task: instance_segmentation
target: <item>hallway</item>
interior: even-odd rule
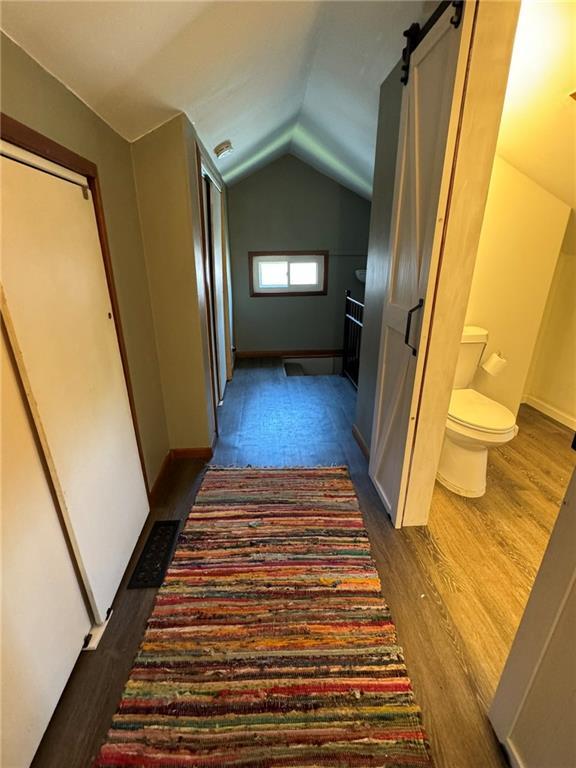
[[[488,492],[481,499],[463,499],[436,485],[429,526],[394,530],[369,478],[367,463],[352,435],[356,393],[347,380],[338,376],[286,377],[279,359],[240,360],[220,411],[220,436],[212,463],[221,466],[281,466],[348,465],[360,502],[385,595],[392,611],[438,766],[472,768],[504,765],[486,714],[528,597],[574,465],[569,430],[524,404],[518,416],[520,431],[516,440],[491,454]]]
[[[476,646],[464,642],[458,626],[459,612],[449,612],[450,596],[443,593],[451,581],[449,571],[456,563],[449,564],[442,554],[447,542],[436,540],[429,528],[394,529],[369,478],[367,462],[352,434],[357,393],[347,380],[338,376],[286,377],[279,359],[240,359],[219,412],[220,434],[212,464],[216,466],[301,466],[347,464],[359,498],[385,597],[391,609],[405,654],[408,669],[431,743],[433,756],[439,768],[503,768],[504,763],[481,701],[475,674],[482,661],[475,656]],[[437,511],[436,518],[442,531],[442,521]]]
[[[505,763],[485,714],[552,526],[565,483],[574,461],[569,448],[569,431],[526,406],[519,415],[520,436],[493,457],[493,485],[482,500],[464,500],[437,488],[429,527],[394,530],[369,479],[367,463],[351,433],[356,393],[348,381],[340,376],[286,377],[278,359],[240,360],[219,412],[220,434],[212,464],[220,466],[279,466],[348,465],[359,499],[384,594],[392,612],[429,739],[437,768],[504,768]],[[155,590],[127,591],[125,586],[149,529],[147,525],[116,598],[112,620],[97,652],[81,655],[34,762],[34,768],[59,768],[65,759],[67,768],[86,768],[105,736],[151,608]],[[152,519],[186,518],[203,474],[200,462],[181,458],[171,465],[155,498]],[[516,489],[512,495],[505,490],[511,482]],[[522,527],[510,527],[522,516]],[[541,445],[551,446],[547,457]]]
[[[339,376],[286,376],[280,358],[240,359],[237,363],[233,380],[228,384],[224,401],[218,410],[219,426],[219,438],[211,464],[218,466],[293,466],[350,465],[352,472],[365,466],[365,460],[351,433],[356,404],[356,392],[348,380]]]
[[[273,595],[276,574],[300,545],[298,527],[306,528],[306,560],[294,566],[305,582],[319,577],[320,593],[348,583],[328,575],[342,547],[324,539],[342,523],[333,476],[338,475],[352,499],[374,602],[383,600],[417,702],[435,768],[506,768],[523,751],[537,768],[576,764],[576,742],[571,738],[570,630],[564,618],[576,567],[564,521],[576,520],[575,350],[572,339],[576,277],[576,187],[568,155],[574,144],[573,9],[569,3],[391,0],[277,2],[0,2],[2,218],[2,461],[2,698],[0,765],[9,768],[91,768],[131,690],[154,715],[194,714],[206,694],[180,679],[165,697],[166,658],[152,659],[160,673],[151,687],[131,686],[140,653],[156,631],[154,612],[177,580],[182,616],[170,607],[166,629],[188,656],[174,667],[176,677],[216,651],[200,619],[205,614],[241,655],[248,654],[247,633],[266,646],[259,619],[238,630],[242,614],[226,594],[194,592],[197,579],[232,579],[227,550],[256,549],[242,568],[243,600]],[[221,724],[192,721],[176,726],[144,720],[130,729],[155,737],[167,753],[149,764],[232,765],[236,768],[305,766],[265,748],[280,738],[274,724],[251,756],[221,759],[202,739],[222,740]],[[314,620],[294,618],[290,585],[283,627],[277,604],[265,609],[273,638],[313,645]],[[358,752],[335,761],[341,766],[404,762],[385,747],[382,760],[365,759],[372,736],[337,714],[332,719]],[[362,656],[362,634],[353,621],[329,628],[332,642]],[[258,707],[274,700],[256,686],[259,670],[276,673],[261,660],[241,670]],[[214,477],[240,479],[211,512],[203,508]],[[310,475],[321,479],[310,501],[279,509]],[[150,532],[160,520],[170,524],[172,550],[161,555]],[[133,584],[139,559],[155,568],[160,589]],[[339,669],[330,656],[321,675],[322,694],[334,692]],[[297,712],[306,675],[293,676],[295,695],[280,711]],[[226,674],[207,694],[220,709],[228,695]],[[131,753],[109,763],[144,767],[146,748]],[[366,691],[384,687],[380,672],[365,665]],[[193,526],[220,528],[216,550]],[[367,623],[366,606],[351,606],[343,593],[341,607]],[[275,480],[270,491],[249,484],[262,475]],[[260,534],[274,541],[260,562]],[[514,714],[507,724],[495,716],[501,705]],[[251,515],[268,497],[274,512]],[[210,615],[213,600],[222,602],[222,615]],[[393,734],[395,719],[376,713]],[[318,593],[310,593],[312,612],[319,613]],[[311,730],[304,740],[322,748]]]

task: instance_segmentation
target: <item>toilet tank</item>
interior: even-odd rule
[[[488,333],[486,329],[475,326],[464,326],[462,335],[453,388],[458,389],[468,388],[471,384],[473,378],[479,364],[488,339]]]

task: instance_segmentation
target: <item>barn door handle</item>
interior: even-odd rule
[[[422,308],[424,303],[424,299],[422,297],[417,304],[408,311],[404,340],[405,344],[412,350],[412,355],[415,356],[417,355],[417,349],[410,344],[410,337],[411,325],[413,313]]]

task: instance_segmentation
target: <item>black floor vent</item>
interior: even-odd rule
[[[179,520],[168,520],[164,521],[158,521],[154,523],[134,571],[128,585],[127,589],[150,588],[156,588],[161,586],[165,573],[170,562],[175,548],[180,522]]]

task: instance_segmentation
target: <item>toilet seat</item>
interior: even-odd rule
[[[512,412],[504,406],[472,389],[456,389],[452,391],[448,415],[448,421],[482,432],[501,434],[509,431],[515,428],[515,418]]]

